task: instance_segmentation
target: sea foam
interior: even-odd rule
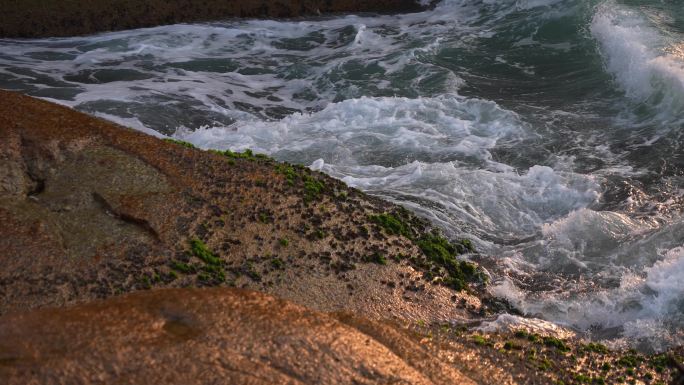
[[[678,33],[673,32],[671,36],[666,36],[640,11],[635,7],[628,8],[610,0],[598,6],[590,27],[591,32],[598,42],[607,67],[628,96],[638,103],[643,103],[655,107],[658,120],[669,122],[673,121],[680,122],[684,120],[684,56],[681,37]]]

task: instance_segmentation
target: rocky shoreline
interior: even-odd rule
[[[183,142],[162,140],[43,101],[0,90],[0,244],[3,268],[0,272],[0,377],[3,383],[105,383],[124,374],[129,383],[208,383],[220,379],[228,383],[475,383],[520,384],[621,383],[666,384],[680,375],[674,364],[684,352],[678,348],[667,354],[647,356],[633,351],[612,351],[604,346],[521,328],[484,333],[476,328],[506,307],[486,295],[487,273],[463,257],[477,255],[468,241],[449,242],[422,220],[399,207],[367,195],[325,175],[256,154],[198,150]]]
[[[463,318],[488,311],[475,294],[487,278],[475,265],[458,259],[458,255],[473,251],[469,242],[453,244],[408,211],[345,186],[342,182],[302,167],[279,163],[259,154],[197,150],[187,143],[162,140],[91,117],[72,110],[18,94],[0,91],[0,117],[3,166],[0,170],[0,240],[7,257],[0,278],[4,292],[0,302],[0,314],[15,309],[70,304],[153,287],[230,286],[264,291],[322,311],[355,311],[379,318],[392,318],[393,313],[431,321]],[[469,304],[456,311],[453,302]]]
[[[255,18],[259,17],[282,18],[290,18],[334,13],[359,12],[399,13],[420,11],[425,8],[414,0],[376,0],[372,1],[350,0],[279,0],[275,1],[211,0],[198,1],[190,0],[118,0],[66,1],[32,0],[28,1],[0,0],[0,38],[35,38],[86,35],[95,33],[181,23],[208,21],[231,18]]]

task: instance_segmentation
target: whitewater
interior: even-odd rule
[[[401,15],[355,15],[296,20],[232,20],[168,26],[79,37],[32,40],[0,40],[0,87],[53,101],[158,136],[173,136],[206,149],[252,150],[324,172],[366,192],[399,203],[435,223],[452,239],[470,238],[480,253],[468,256],[485,266],[492,278],[491,293],[506,300],[521,313],[545,323],[552,322],[608,344],[658,351],[684,342],[684,23],[684,5],[678,1],[616,0],[443,0],[426,12]]]

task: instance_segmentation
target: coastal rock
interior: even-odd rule
[[[45,309],[0,317],[0,381],[4,384],[83,384],[106,383],[153,384],[343,384],[475,384],[471,380],[452,367],[432,358],[428,348],[399,328],[387,324],[366,323],[362,331],[354,325],[353,317],[345,317],[347,322],[263,294],[233,289],[175,289],[143,292],[65,309]]]
[[[484,304],[477,267],[455,258],[459,252],[473,252],[470,242],[449,243],[425,222],[396,206],[351,189],[340,182],[303,167],[279,163],[259,154],[202,151],[185,142],[165,141],[40,100],[0,90],[0,240],[0,383],[110,383],[122,379],[124,383],[296,383],[465,383],[492,384],[625,383],[666,383],[680,375],[673,363],[682,361],[682,349],[652,356],[612,349],[598,343],[558,339],[513,318],[506,330],[481,335],[475,327],[502,323],[487,315],[492,306]],[[222,286],[211,290],[186,287]],[[228,288],[247,288],[267,294]]]
[[[171,24],[214,20],[239,17],[243,18],[258,17],[283,18],[317,15],[325,13],[374,12],[390,13],[420,11],[423,7],[414,0],[377,0],[371,1],[349,0],[277,0],[273,1],[213,0],[196,1],[192,0],[128,0],[60,1],[42,0],[32,1],[0,0],[0,37],[14,37],[31,38],[82,35],[108,31],[140,28]]]
[[[667,355],[647,357],[632,352],[613,352],[601,344],[581,344],[519,331],[514,334],[470,334],[460,327],[452,328],[447,325],[411,325],[399,322],[369,320],[350,313],[325,314],[258,292],[226,288],[194,289],[190,288],[144,291],[64,308],[50,308],[10,313],[0,316],[0,384],[29,384],[200,384],[496,384],[625,383],[626,368],[632,383],[679,383],[677,368],[669,368]]]
[[[444,256],[426,256],[448,246],[443,239],[432,234],[428,225],[400,208],[347,187],[343,183],[303,167],[279,163],[258,154],[202,151],[184,143],[169,142],[100,120],[61,106],[0,90],[0,236],[0,314],[13,310],[71,304],[145,289],[171,287],[234,286],[266,292],[320,311],[352,311],[372,318],[434,321],[461,320],[484,311],[477,296],[459,291],[466,282],[454,276],[462,265],[477,279],[476,269],[452,259],[449,265],[434,264]]]

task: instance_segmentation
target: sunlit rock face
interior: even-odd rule
[[[92,384],[96,383],[165,384],[329,384],[344,383],[443,384],[450,383],[469,384],[474,383],[455,370],[432,359],[420,342],[389,325],[360,321],[341,316],[344,321],[262,294],[234,289],[173,289],[142,292],[64,309],[47,309],[6,315],[0,318],[0,382],[7,384]]]

